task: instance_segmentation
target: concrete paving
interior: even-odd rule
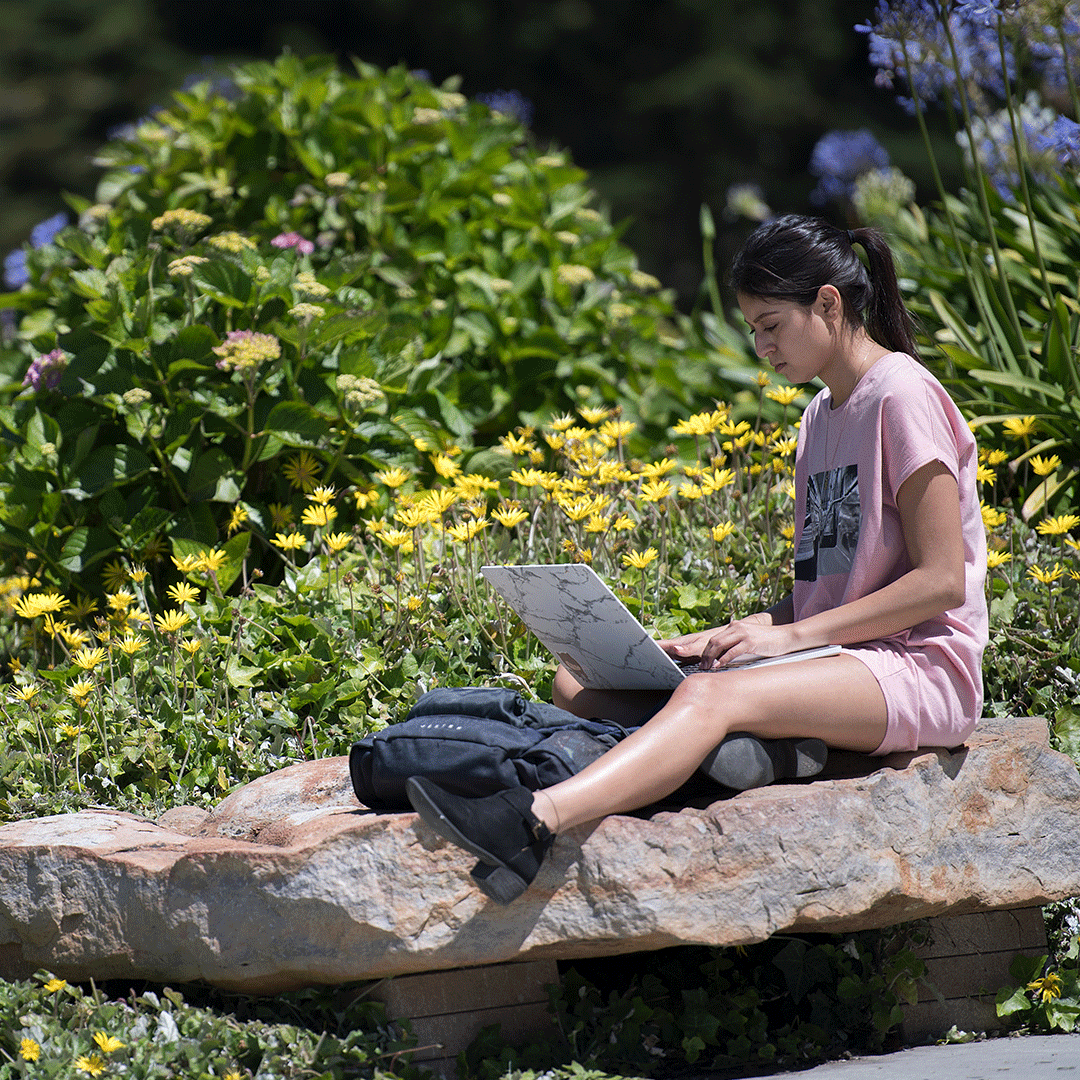
[[[1022,1077],[1026,1080],[1066,1080],[1071,1077],[1080,1080],[1080,1033],[1065,1035],[1006,1037],[965,1044],[917,1047],[889,1054],[828,1063],[800,1073],[775,1074],[805,1080],[910,1080],[1009,1080]]]

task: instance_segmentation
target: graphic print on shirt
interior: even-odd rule
[[[858,487],[857,465],[851,464],[810,475],[807,492],[805,518],[795,559],[794,574],[796,580],[815,581],[818,577],[849,572],[853,563],[861,526],[861,510]]]

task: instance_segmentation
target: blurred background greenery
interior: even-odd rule
[[[99,172],[92,159],[110,131],[160,106],[189,77],[243,58],[273,58],[286,46],[298,54],[325,53],[429,71],[435,83],[457,74],[468,96],[515,90],[537,143],[568,148],[627,230],[624,239],[638,254],[641,266],[677,290],[682,307],[693,305],[703,280],[698,208],[707,202],[718,220],[717,259],[721,267],[753,222],[724,213],[731,184],[754,182],[774,210],[841,212],[838,207],[813,207],[808,199],[816,181],[807,168],[815,142],[827,130],[869,128],[889,152],[892,162],[917,182],[920,203],[933,198],[926,157],[913,120],[874,85],[864,38],[851,30],[873,13],[871,0],[492,0],[6,0],[0,7],[0,254],[22,244],[35,224],[64,209],[63,191],[91,197]],[[938,137],[945,169],[959,167],[957,151],[943,128]]]

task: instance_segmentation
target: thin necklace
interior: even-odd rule
[[[831,415],[834,410],[832,403],[830,390],[830,404],[826,412],[825,448],[826,466],[826,472],[832,472],[835,463],[835,459],[841,445],[848,414],[846,410],[841,420],[835,445],[830,452],[830,437]],[[867,362],[873,351],[873,342],[865,353],[858,368],[853,386],[847,397],[837,408],[843,408],[849,401],[869,365]]]

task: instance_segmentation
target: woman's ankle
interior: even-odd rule
[[[560,816],[554,801],[544,790],[534,792],[531,809],[533,814],[542,821],[553,835],[557,835],[560,829]]]

